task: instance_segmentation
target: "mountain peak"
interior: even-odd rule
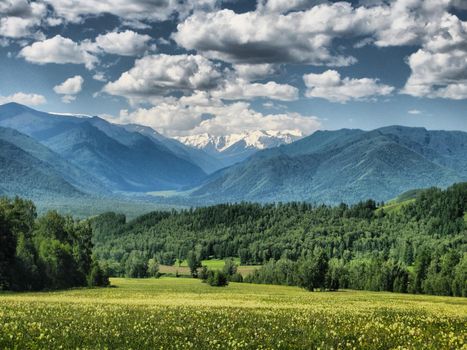
[[[248,131],[241,133],[234,133],[227,135],[217,136],[206,133],[181,137],[176,137],[176,139],[185,144],[190,146],[208,151],[221,153],[240,143],[246,148],[260,150],[294,142],[304,136],[300,130],[293,129],[295,130],[285,130],[281,131],[269,130],[260,130]]]

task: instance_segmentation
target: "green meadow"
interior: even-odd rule
[[[0,293],[0,349],[437,349],[467,349],[467,298],[462,298],[361,291],[311,292],[295,287],[230,283],[227,287],[210,287],[199,280],[186,278],[130,279],[114,278],[110,288],[74,289],[66,291],[26,293]]]

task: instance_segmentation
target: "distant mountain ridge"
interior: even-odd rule
[[[423,188],[433,186],[444,187],[467,179],[467,132],[429,131],[423,128],[412,128],[397,126],[392,126],[371,131],[345,129],[334,131],[319,131],[294,143],[258,152],[243,162],[217,172],[206,179],[204,183],[191,192],[190,196],[200,201],[257,201],[261,202],[284,201],[307,201],[335,204],[341,202],[351,203],[368,198],[379,200],[387,200],[393,198],[398,194],[414,188]]]
[[[0,191],[2,195],[17,196],[25,196],[29,198],[35,198],[49,196],[66,196],[70,198],[83,195],[79,190],[64,179],[59,172],[49,164],[33,156],[14,144],[5,140],[0,137]]]
[[[66,200],[79,197],[143,198],[144,200],[181,205],[203,205],[222,202],[253,201],[257,202],[300,201],[333,204],[342,202],[351,203],[372,198],[378,201],[387,201],[408,190],[433,186],[445,187],[457,182],[467,181],[467,133],[458,131],[433,131],[420,128],[390,126],[370,131],[347,129],[332,131],[318,131],[302,139],[300,133],[259,131],[221,138],[213,138],[208,135],[190,140],[199,147],[212,148],[211,152],[194,148],[179,141],[165,137],[149,127],[133,124],[124,125],[114,124],[98,117],[49,114],[13,103],[0,106],[0,194],[30,196],[35,198],[52,197]]]
[[[122,127],[108,122],[98,117],[89,118],[80,116],[76,117],[68,115],[63,116],[42,112],[14,103],[10,103],[0,107],[0,126],[14,129],[34,139],[75,166],[84,170],[110,191],[141,192],[157,190],[177,189],[192,185],[198,182],[206,176],[206,172],[193,162],[177,155],[162,143],[158,143],[141,133],[129,131]],[[88,192],[94,193],[93,188],[88,188]]]
[[[211,135],[206,133],[201,134],[174,138],[185,144],[204,151],[212,156],[217,158],[223,161],[225,165],[230,165],[244,160],[259,150],[276,147],[284,144],[288,144],[298,140],[304,136],[300,130],[286,130],[282,131],[266,130],[257,130],[248,132],[219,136]]]

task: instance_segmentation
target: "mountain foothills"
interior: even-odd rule
[[[337,204],[341,202],[352,203],[371,198],[377,201],[386,201],[409,189],[435,186],[444,187],[467,180],[467,133],[454,131],[432,131],[421,128],[394,126],[369,131],[344,129],[333,131],[318,131],[307,137],[293,130],[279,132],[259,131],[216,137],[207,134],[171,139],[148,127],[134,124],[121,125],[111,123],[98,117],[60,115],[42,112],[14,103],[0,105],[0,194],[12,196],[19,195],[41,202],[67,202],[88,198],[118,198],[129,201],[138,198],[154,203],[173,205],[201,205],[225,202],[253,201],[257,202],[300,201],[315,203]]]
[[[325,206],[294,202],[283,204],[225,204],[176,212],[152,212],[128,222],[123,214],[107,213],[91,219],[94,236],[94,253],[104,269],[117,276],[140,277],[147,276],[148,264],[154,259],[165,265],[171,265],[186,258],[194,276],[203,277],[206,271],[197,269],[205,259],[238,257],[242,265],[263,265],[244,279],[249,282],[301,286],[309,290],[342,288],[467,296],[467,182],[442,190],[435,188],[403,194],[400,201],[385,205],[369,200],[352,205]],[[236,281],[243,280],[236,273],[231,261],[227,259],[225,273]]]
[[[175,154],[161,142],[140,133],[129,131],[122,127],[107,122],[97,117],[88,118],[69,116],[60,116],[36,111],[21,105],[11,103],[0,107],[0,127],[14,129],[36,140],[65,160],[80,168],[82,173],[95,178],[101,183],[103,188],[113,191],[119,191],[138,192],[159,189],[173,189],[193,184],[203,178],[206,174],[199,166],[190,161]]]
[[[436,186],[444,187],[455,182],[467,180],[467,133],[452,131],[429,131],[423,128],[413,128],[397,126],[391,126],[371,131],[353,130],[319,131],[294,143],[258,152],[243,162],[217,172],[208,177],[201,185],[191,192],[191,196],[202,201],[232,202],[245,200],[263,202],[286,201],[305,201],[319,203],[353,203],[370,197],[380,201],[386,201],[409,189]]]
[[[125,215],[110,212],[79,221],[52,211],[38,218],[34,204],[30,200],[0,198],[0,289],[30,290],[57,289],[79,286],[108,285],[108,276],[144,277],[159,276],[159,264],[172,265],[186,260],[192,275],[206,280],[211,285],[225,285],[229,281],[289,285],[297,285],[309,290],[336,290],[342,288],[442,295],[467,296],[467,183],[459,183],[442,190],[436,188],[407,192],[390,204],[378,204],[371,199],[351,205],[326,206],[295,202],[284,204],[228,204],[178,211],[159,211],[151,212],[127,222]],[[225,259],[223,271],[214,272],[201,264],[212,258]],[[244,265],[256,265],[244,276],[238,273],[236,261]]]

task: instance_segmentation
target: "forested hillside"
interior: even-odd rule
[[[435,186],[444,188],[454,183],[467,181],[467,133],[454,131],[435,131],[418,128],[394,126],[367,131],[343,129],[332,131],[318,131],[309,136],[290,144],[261,151],[244,161],[210,175],[202,184],[190,192],[190,197],[198,202],[214,204],[228,202],[248,201],[265,203],[283,201],[302,201],[335,205],[341,202],[354,203],[371,198],[380,201],[386,201],[407,190]]]
[[[467,183],[460,183],[443,190],[432,188],[418,193],[415,199],[399,204],[396,208],[369,200],[350,206],[343,204],[333,207],[296,203],[263,205],[246,203],[220,205],[177,212],[152,212],[127,223],[123,215],[107,213],[93,219],[95,255],[115,275],[124,275],[132,264],[146,264],[149,259],[156,258],[161,264],[174,264],[176,260],[194,256],[199,259],[239,257],[242,264],[264,264],[263,268],[248,278],[252,282],[300,285],[313,288],[349,288],[449,295],[467,295],[467,226],[465,216],[467,208]],[[308,286],[303,284],[308,279]]]
[[[92,230],[89,221],[77,221],[68,216],[64,217],[53,211],[49,212],[44,216],[37,218],[36,209],[33,203],[29,200],[0,198],[0,290],[42,290],[59,289],[83,286],[108,285],[108,278],[103,273],[98,264],[92,257]]]

